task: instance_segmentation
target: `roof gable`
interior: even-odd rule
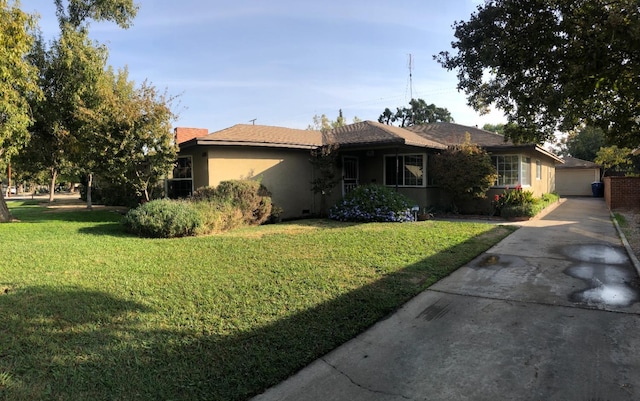
[[[466,133],[470,133],[470,142],[483,147],[510,146],[514,146],[514,143],[510,141],[505,141],[505,136],[475,127],[471,127],[453,123],[439,122],[429,124],[410,126],[405,129],[413,132],[422,137],[448,146],[457,145],[465,142],[466,138]]]
[[[530,149],[552,158],[559,163],[563,162],[557,156],[534,144],[515,145],[510,141],[505,141],[503,136],[489,131],[452,123],[435,123],[402,128],[371,121],[363,121],[330,130],[326,132],[260,125],[240,124],[200,137],[194,138],[180,144],[182,150],[192,146],[204,145],[274,147],[296,149],[313,149],[332,143],[342,147],[389,146],[403,145],[435,149],[445,149],[449,146],[461,144],[466,140],[466,134],[469,133],[471,142],[491,151],[501,151],[505,149]]]
[[[556,168],[567,168],[588,169],[593,169],[600,168],[600,165],[593,162],[580,159],[572,157],[563,157],[564,164]]]
[[[368,121],[364,121],[336,128],[329,131],[325,134],[325,142],[338,144],[340,146],[375,145],[406,145],[442,149],[446,147],[437,142],[430,140],[405,129],[376,122]]]

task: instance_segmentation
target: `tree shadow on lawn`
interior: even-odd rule
[[[388,275],[372,284],[358,288],[335,299],[250,331],[226,335],[196,332],[188,328],[180,330],[165,330],[143,326],[137,318],[141,314],[154,312],[144,305],[104,293],[84,291],[76,288],[54,289],[39,287],[10,290],[0,297],[0,310],[6,333],[0,337],[0,399],[21,400],[40,399],[91,400],[245,400],[278,383],[319,357],[354,337],[395,310],[430,285],[456,269],[444,270],[441,266],[461,266],[477,256],[479,241],[485,249],[512,231],[499,225],[481,236],[443,251]],[[2,373],[9,376],[3,382]]]

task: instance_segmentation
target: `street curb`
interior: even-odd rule
[[[613,212],[610,209],[610,215],[614,225],[624,246],[631,261],[638,275],[640,276],[640,262],[633,251],[627,239],[617,221]]]

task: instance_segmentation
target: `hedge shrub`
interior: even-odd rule
[[[158,238],[170,238],[196,235],[202,224],[202,220],[200,215],[194,207],[189,202],[165,199],[160,199],[145,203],[134,209],[132,209],[124,216],[123,223],[127,231],[140,236]]]
[[[226,209],[230,206],[239,210],[242,216],[242,220],[244,224],[257,225],[264,223],[269,217],[271,213],[271,195],[265,186],[254,180],[231,180],[221,182],[216,188],[206,187],[200,188],[193,193],[191,200],[194,202],[204,202],[213,208]]]

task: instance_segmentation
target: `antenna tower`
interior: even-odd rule
[[[412,54],[409,54],[408,66],[409,72],[409,84],[410,96],[410,100],[413,100],[413,96],[412,91],[413,91],[412,86],[412,77],[413,63],[413,59]]]

